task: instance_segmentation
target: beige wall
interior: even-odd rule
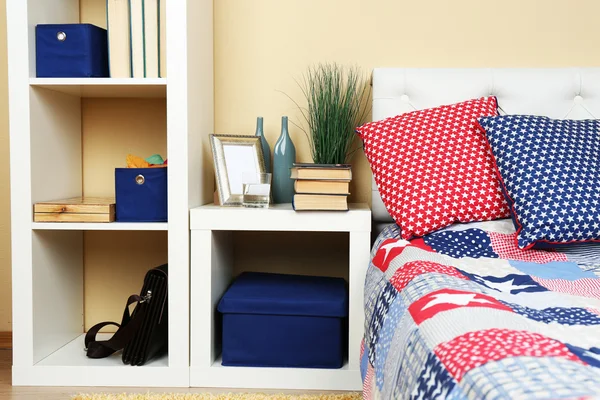
[[[166,136],[166,99],[83,99],[82,104],[83,190],[85,196],[114,196],[114,168],[124,167],[128,153],[144,157],[157,153],[165,157],[167,149]],[[140,292],[145,272],[149,269],[167,262],[167,232],[90,232],[84,232],[84,324],[86,329],[101,321],[120,319],[128,295]]]
[[[215,0],[215,116],[216,132],[253,134],[257,115],[264,116],[267,137],[272,148],[279,134],[281,115],[287,115],[297,123],[299,115],[293,104],[281,91],[302,102],[295,81],[310,63],[333,61],[361,66],[366,73],[377,66],[440,67],[492,67],[600,66],[600,26],[597,22],[600,6],[596,0],[565,1],[561,0],[506,0],[495,2],[476,0],[251,0]],[[126,292],[139,290],[139,280],[144,268],[161,260],[165,253],[163,233],[141,234],[127,247],[124,235],[107,237],[105,233],[86,234],[86,324],[107,318],[118,318]],[[293,270],[300,270],[310,264],[310,271],[326,273],[343,265],[347,251],[342,236],[334,236],[334,253],[317,237],[313,238],[315,259],[324,253],[330,254],[322,268],[316,267],[303,249],[297,247],[301,239],[291,236],[284,239],[263,234],[253,247],[247,242],[248,236],[240,235],[236,242],[236,252],[240,255],[236,269],[260,267],[264,269],[286,262],[286,251],[294,251]],[[0,158],[2,164],[0,172],[0,260],[0,330],[10,330],[10,273],[8,193],[8,146],[6,94],[6,53],[4,25],[0,31]],[[94,116],[109,115],[110,109],[99,115],[97,108],[111,106],[92,99],[83,103],[93,113],[84,118],[85,191],[109,191],[110,183],[105,174],[95,179],[95,166],[103,147],[85,145],[102,138],[103,133],[85,128]],[[369,169],[364,157],[359,154],[353,159],[355,178],[352,189],[354,201],[367,201],[369,196]],[[103,24],[101,1],[82,0],[82,19]],[[298,151],[298,161],[310,161],[306,138],[291,124],[291,133]],[[112,290],[105,285],[112,275],[131,283]],[[160,145],[159,133],[152,133],[157,142],[148,146],[131,146],[137,151],[145,151]],[[120,124],[115,117],[104,129],[107,133]],[[161,124],[162,116],[146,114],[144,118]],[[126,106],[138,111],[142,104],[129,100]],[[153,250],[146,254],[141,245],[149,242]],[[139,257],[126,255],[130,249],[144,255]],[[4,19],[4,0],[0,0],[0,16]],[[102,168],[112,167],[111,162],[102,162]],[[266,258],[260,249],[269,250]],[[332,263],[338,266],[324,267]]]
[[[358,65],[368,72],[374,67],[396,66],[417,67],[484,67],[600,65],[600,25],[596,22],[600,11],[600,3],[595,0],[568,1],[560,0],[504,0],[495,2],[475,0],[357,0],[217,0],[215,4],[215,118],[217,132],[253,133],[256,115],[263,115],[267,138],[273,146],[279,134],[280,116],[287,115],[296,122],[301,122],[295,107],[281,91],[302,102],[301,94],[294,80],[300,78],[308,64],[327,61]],[[358,153],[354,160],[353,198],[357,201],[367,201],[369,197],[370,173],[365,157]],[[291,134],[299,153],[299,161],[311,161],[306,138],[299,129],[292,127]]]

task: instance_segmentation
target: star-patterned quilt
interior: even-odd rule
[[[522,250],[516,245],[516,233],[510,218],[493,221],[459,224],[410,241],[402,239],[396,224],[388,226],[375,241],[365,283],[365,333],[361,347],[361,371],[366,399],[600,399],[600,245],[594,244],[555,250]]]

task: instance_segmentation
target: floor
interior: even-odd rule
[[[75,388],[63,387],[12,387],[11,382],[12,350],[0,350],[0,400],[36,400],[40,399],[47,400],[66,400],[78,393],[144,393],[148,392],[187,393],[210,392],[215,393],[242,392],[245,390],[219,390],[199,388],[191,388],[187,389],[183,388],[169,389],[151,388],[153,389],[141,388],[100,388],[96,387],[92,388],[80,387]],[[263,393],[286,393],[284,394],[311,393],[308,391],[282,390],[264,390]],[[320,393],[337,393],[335,392],[317,392]]]

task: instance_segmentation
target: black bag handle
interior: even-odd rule
[[[92,358],[104,358],[109,356],[119,350],[123,349],[132,339],[140,328],[146,315],[147,307],[140,307],[140,304],[150,300],[150,293],[146,296],[132,295],[128,298],[126,306],[123,313],[121,324],[107,321],[96,324],[87,332],[84,340],[87,357]],[[110,339],[103,341],[97,341],[95,340],[98,333],[102,328],[111,325],[118,326],[118,329]],[[133,317],[130,315],[129,306],[137,302]]]

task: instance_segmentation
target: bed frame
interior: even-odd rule
[[[501,108],[500,113],[513,114],[543,115],[553,118],[587,119],[600,117],[600,68],[523,68],[485,69],[481,68],[461,69],[420,69],[376,68],[373,72],[372,80],[373,90],[373,102],[372,117],[373,121],[408,112],[462,101],[483,96],[496,95]],[[393,222],[381,199],[374,178],[372,184],[372,212],[374,225],[373,229],[375,236],[384,226]]]

